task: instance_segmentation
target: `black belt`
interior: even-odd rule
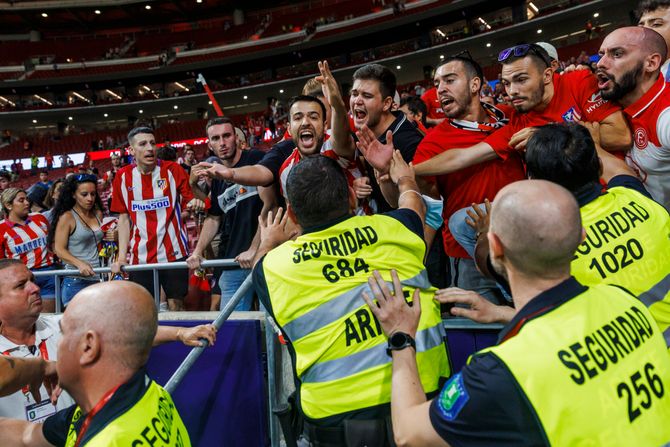
[[[373,446],[378,447],[395,446],[391,429],[390,418],[380,419],[358,420],[357,419],[345,420],[342,426],[334,427],[323,427],[312,424],[307,421],[304,422],[304,430],[312,447],[352,447]]]

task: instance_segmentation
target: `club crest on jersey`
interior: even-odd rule
[[[648,146],[648,137],[646,132],[645,129],[640,127],[635,130],[634,139],[635,144],[638,149],[643,150]]]
[[[156,181],[156,186],[162,190],[165,190],[168,184],[166,179],[165,178],[161,178],[157,180]]]
[[[579,121],[581,120],[581,116],[574,107],[571,107],[562,117],[565,122],[570,122]]]

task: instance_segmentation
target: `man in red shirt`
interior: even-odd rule
[[[156,155],[156,146],[153,129],[146,127],[138,127],[131,130],[128,135],[130,150],[135,162],[119,170],[113,181],[113,193],[111,211],[119,214],[118,230],[119,238],[119,250],[118,261],[112,265],[112,272],[119,273],[122,265],[128,265],[127,255],[130,247],[130,261],[132,265],[184,261],[188,255],[187,238],[181,220],[181,201],[187,202],[187,208],[196,211],[204,209],[204,202],[195,198],[190,188],[186,172],[178,163],[166,161],[158,161]],[[183,310],[183,301],[188,291],[188,269],[178,269],[176,270],[160,270],[159,281],[166,294],[170,310]],[[154,288],[152,271],[130,272],[130,279],[140,284],[153,294]]]
[[[469,57],[463,55],[445,59],[436,69],[434,81],[446,119],[429,133],[418,146],[414,159],[415,165],[430,159],[454,147],[467,147],[479,143],[506,124],[511,110],[506,106],[495,107],[481,102],[479,94],[483,83],[482,67]],[[448,226],[449,217],[456,211],[495,196],[500,189],[510,183],[524,178],[523,164],[519,155],[513,152],[506,160],[495,159],[450,174],[423,178],[436,187],[444,202],[442,215],[444,219],[443,233],[444,249],[451,260],[451,285],[469,290],[476,290],[492,302],[503,302],[503,297],[495,283],[484,277],[478,272],[472,259],[453,237]]]
[[[648,28],[638,27],[624,27],[614,31],[604,39],[599,52],[601,56],[596,73],[603,98],[618,102],[625,108],[624,112],[632,123],[634,143],[626,155],[626,161],[635,171],[652,197],[670,211],[670,89],[661,72],[661,66],[666,59],[667,47],[663,37],[658,33]]]
[[[600,123],[600,137],[603,148],[611,151],[628,149],[632,141],[628,125],[619,107],[603,99],[599,92],[597,78],[588,71],[582,70],[558,75],[553,72],[549,57],[543,48],[535,44],[524,44],[503,50],[498,57],[502,65],[502,81],[514,107],[508,125],[490,135],[483,141],[467,148],[450,150],[415,166],[417,175],[437,175],[451,173],[473,165],[498,158],[507,159],[511,153],[523,149],[535,126],[556,122],[588,121]]]
[[[438,96],[438,92],[437,87],[432,87],[425,92],[421,97],[421,99],[425,104],[428,111],[426,119],[428,127],[436,126],[443,122],[446,117],[442,108],[441,102]]]

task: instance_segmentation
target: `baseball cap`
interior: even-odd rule
[[[552,60],[559,61],[558,56],[557,49],[552,45],[548,43],[544,42],[537,42],[536,44],[544,49]]]

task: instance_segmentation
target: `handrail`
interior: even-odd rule
[[[157,308],[160,303],[160,287],[158,273],[161,270],[166,270],[188,268],[188,264],[184,261],[173,262],[133,265],[124,265],[120,267],[123,272],[131,272],[151,270],[153,272],[154,298]],[[61,286],[60,281],[56,279],[62,276],[80,276],[77,269],[61,269],[59,270],[54,270],[36,271],[32,273],[36,277],[44,277],[55,276],[55,312],[60,314],[61,310]],[[233,259],[201,260],[201,268],[220,267],[239,267],[239,263]],[[93,268],[94,273],[99,274],[111,273],[111,266]]]
[[[165,385],[165,389],[172,395],[179,384],[192,366],[209,344],[206,339],[201,339],[203,345],[193,348]],[[226,304],[212,324],[213,324],[218,333],[219,329],[228,318],[244,295],[252,285],[252,281],[251,274],[249,274],[231,298]]]

